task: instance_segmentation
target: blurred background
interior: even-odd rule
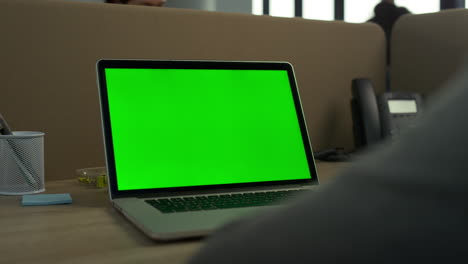
[[[234,0],[168,0],[164,6],[169,7],[196,9],[214,11],[241,13],[260,15],[268,15],[282,17],[302,17],[307,19],[326,20],[342,20],[353,23],[360,23],[368,21],[373,15],[374,8],[381,0]],[[418,14],[436,12],[443,9],[458,8],[467,8],[467,4],[468,0],[394,0],[395,5],[404,7],[414,14]],[[95,2],[104,2],[104,0],[67,0],[70,1]]]

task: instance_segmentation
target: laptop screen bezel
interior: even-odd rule
[[[128,197],[151,195],[163,193],[170,193],[208,191],[218,189],[279,186],[280,185],[295,185],[318,184],[317,172],[306,124],[292,65],[287,62],[267,62],[245,61],[189,61],[173,60],[169,61],[163,60],[99,60],[97,63],[98,83],[101,108],[101,116],[109,187],[111,198]],[[244,69],[249,70],[253,69],[266,70],[286,70],[288,74],[290,84],[305,151],[311,177],[310,179],[288,180],[261,182],[239,183],[195,186],[163,188],[128,190],[118,190],[113,147],[109,106],[105,73],[107,68],[146,69]]]

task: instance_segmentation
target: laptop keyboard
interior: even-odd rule
[[[196,196],[190,197],[164,198],[156,199],[149,199],[145,201],[163,213],[168,213],[207,210],[230,208],[261,206],[273,205],[283,199],[305,191],[303,190],[289,190],[287,191],[276,191],[264,192],[242,193],[219,195]]]

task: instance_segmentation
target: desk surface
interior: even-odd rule
[[[75,180],[46,182],[46,193],[70,193],[73,199],[73,204],[69,205],[37,206],[24,207],[20,206],[21,196],[0,196],[0,254],[1,262],[10,263],[152,263],[182,263],[192,255],[202,244],[203,239],[168,243],[160,243],[150,240],[112,208],[107,195],[107,190],[88,187],[81,185]],[[320,183],[326,182],[348,163],[329,163],[317,162]]]

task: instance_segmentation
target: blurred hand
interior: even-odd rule
[[[128,4],[137,5],[157,6],[160,7],[164,5],[166,1],[167,0],[129,0],[128,3]]]

